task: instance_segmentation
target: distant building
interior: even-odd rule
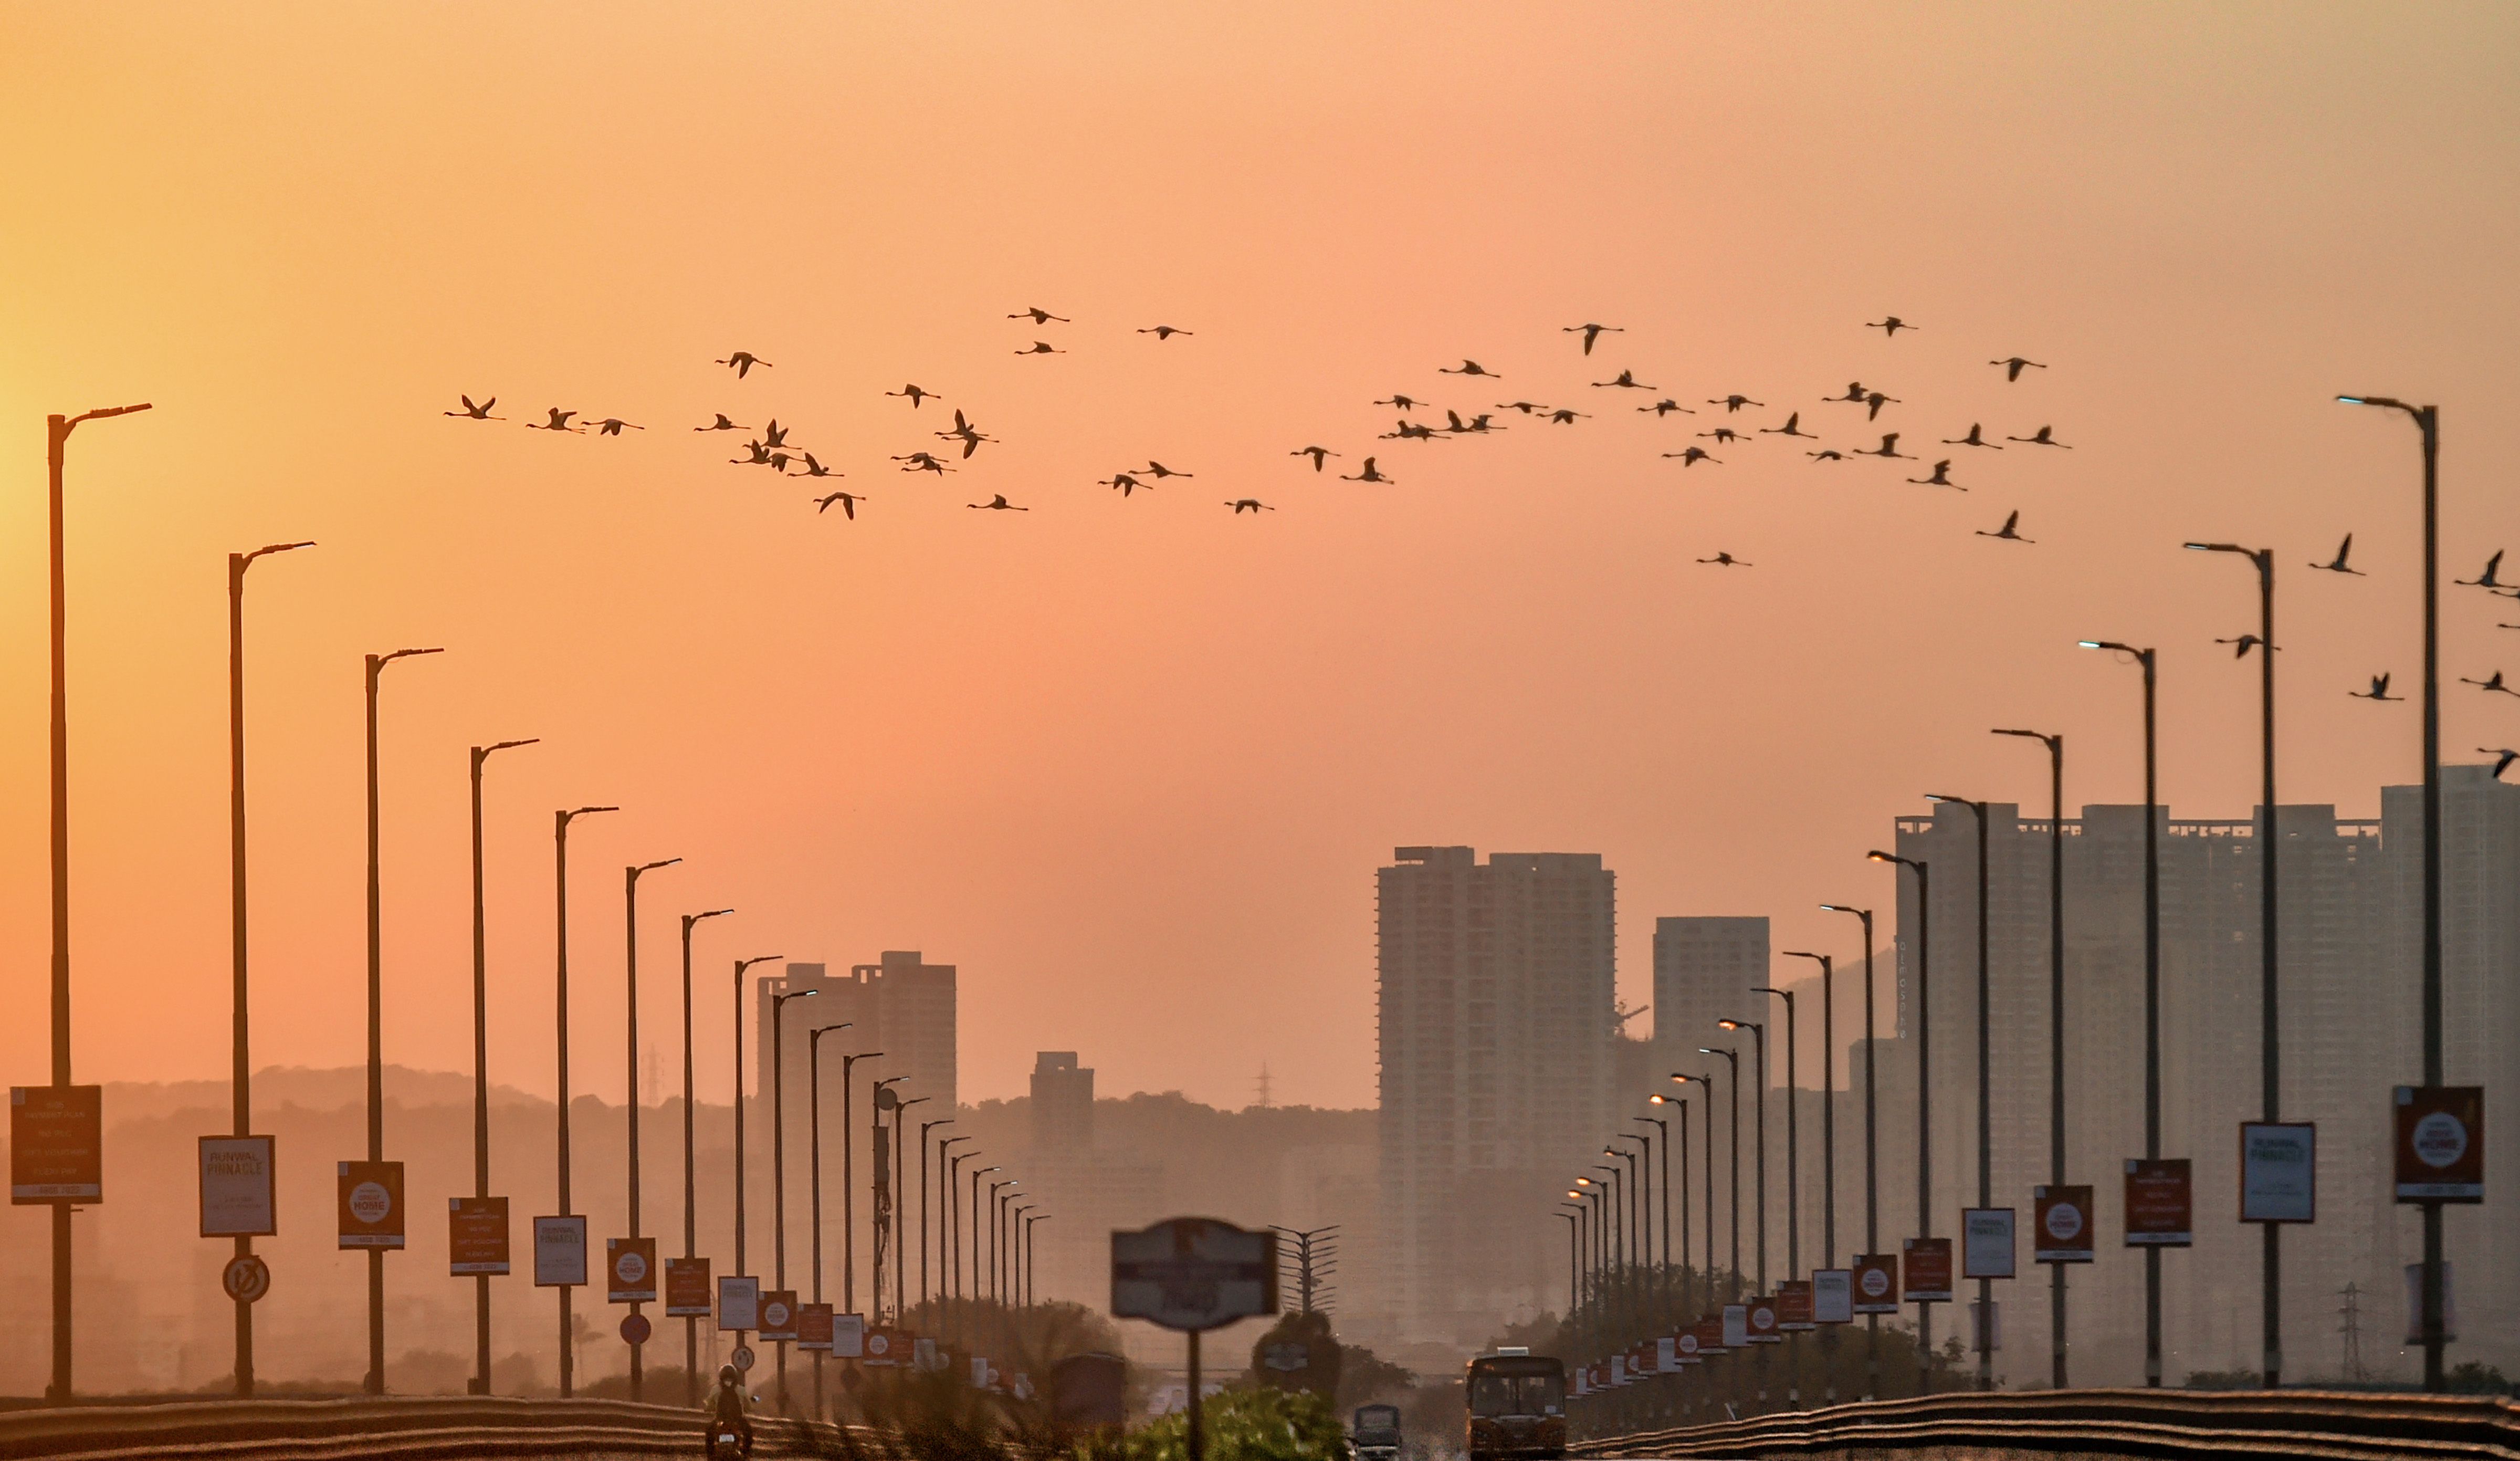
[[[1080,1067],[1077,1052],[1038,1052],[1031,1079],[1031,1146],[1037,1154],[1087,1150],[1093,1147],[1094,1069]]]
[[[1765,917],[1658,917],[1655,922],[1653,952],[1653,1039],[1657,1060],[1669,1062],[1667,1070],[1698,1071],[1707,1064],[1699,1049],[1736,1044],[1737,1036],[1717,1027],[1725,1019],[1764,1019],[1765,997],[1750,992],[1755,986],[1771,982],[1771,922]]]
[[[1616,880],[1598,854],[1494,854],[1482,865],[1471,847],[1402,847],[1376,877],[1381,1150],[1385,1168],[1382,1279],[1404,1337],[1474,1346],[1490,1336],[1498,1320],[1563,1306],[1562,1230],[1552,1215],[1558,1191],[1592,1163],[1612,1121]]]
[[[900,1095],[930,1097],[939,1112],[953,1110],[957,1102],[956,966],[927,964],[920,951],[886,950],[877,963],[852,966],[846,978],[831,978],[822,963],[788,963],[784,977],[763,978],[757,986],[759,1060],[755,1077],[756,1094],[767,1092],[775,997],[811,988],[820,991],[810,1004],[790,1003],[786,1023],[787,1070],[793,1080],[805,1070],[808,1029],[847,1023],[853,1027],[839,1048],[827,1044],[827,1058],[841,1049],[882,1051],[882,1059],[859,1066],[859,1075],[904,1075]]]

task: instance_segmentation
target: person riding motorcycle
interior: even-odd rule
[[[746,1400],[740,1372],[732,1365],[725,1365],[719,1372],[719,1384],[713,1397],[711,1416],[711,1454],[715,1453],[715,1437],[723,1430],[732,1430],[738,1438],[739,1455],[749,1456],[755,1439],[746,1412]]]

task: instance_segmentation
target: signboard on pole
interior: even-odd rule
[[[1726,1349],[1746,1347],[1749,1342],[1748,1305],[1741,1303],[1732,1303],[1724,1306],[1721,1316],[1721,1344]]]
[[[2012,1279],[2015,1275],[2015,1209],[1964,1209],[1962,1212],[1962,1277],[1969,1279]]]
[[[655,1240],[652,1238],[608,1239],[608,1301],[619,1303],[643,1303],[655,1301],[657,1295],[656,1284]]]
[[[1678,1363],[1683,1365],[1702,1363],[1703,1357],[1700,1352],[1697,1328],[1693,1326],[1682,1330],[1671,1342]]]
[[[665,1312],[668,1317],[706,1318],[711,1312],[711,1291],[709,1261],[706,1257],[668,1258],[665,1262]]]
[[[1900,1303],[1899,1281],[1899,1255],[1864,1255],[1854,1260],[1852,1312],[1859,1314],[1897,1313]]]
[[[2086,1185],[2042,1185],[2034,1188],[2034,1261],[2049,1263],[2086,1263],[2093,1261],[2092,1187]]]
[[[831,1304],[809,1302],[798,1306],[796,1322],[798,1349],[808,1352],[831,1353],[833,1342],[833,1310]]]
[[[865,1331],[862,1346],[864,1351],[862,1362],[869,1366],[893,1367],[907,1365],[914,1356],[915,1348],[904,1332],[889,1326],[872,1326]]]
[[[719,1330],[730,1332],[753,1332],[759,1329],[759,1281],[756,1277],[729,1275],[719,1278],[717,1293],[717,1321]]]
[[[587,1219],[579,1215],[547,1215],[533,1218],[534,1280],[537,1287],[573,1287],[587,1284]]]
[[[1774,1295],[1750,1298],[1746,1305],[1745,1323],[1747,1342],[1751,1344],[1782,1344],[1783,1336],[1778,1332],[1779,1318]]]
[[[1681,1352],[1678,1336],[1665,1336],[1653,1341],[1656,1373],[1680,1373],[1685,1363],[1693,1362],[1693,1356],[1685,1356]]]
[[[1784,1280],[1779,1283],[1776,1300],[1777,1322],[1778,1330],[1789,1331],[1815,1330],[1817,1326],[1814,1316],[1815,1302],[1812,1283],[1801,1280]]]
[[[508,1199],[504,1197],[449,1198],[449,1270],[451,1276],[481,1275],[503,1276],[511,1273],[511,1235]]]
[[[199,1138],[201,1237],[276,1236],[276,1205],[274,1197],[274,1137],[249,1135]]]
[[[1688,1333],[1696,1340],[1694,1352],[1702,1358],[1722,1356],[1726,1351],[1727,1322],[1721,1316],[1698,1321]]]
[[[2395,1087],[2396,1146],[2395,1176],[2398,1203],[2481,1203],[2484,1195],[2484,1107],[2482,1086],[2421,1087]]]
[[[2129,1158],[2125,1164],[2125,1247],[2187,1247],[2192,1243],[2193,1193],[2190,1162],[2186,1159],[2149,1160]]]
[[[776,1342],[792,1341],[797,1338],[797,1298],[793,1291],[764,1291],[760,1296],[758,1310],[758,1334],[764,1340]]]
[[[101,1089],[100,1085],[11,1087],[10,1162],[13,1204],[99,1203],[102,1193]]]
[[[1913,1238],[1903,1241],[1903,1253],[1906,1283],[1905,1300],[1913,1302],[1949,1302],[1953,1296],[1953,1264],[1952,1240],[1943,1238]]]
[[[832,1344],[831,1351],[836,1357],[860,1358],[864,1356],[868,1332],[865,1315],[853,1313],[833,1314],[832,1323]]]
[[[2244,1222],[2312,1223],[2316,1220],[2316,1122],[2242,1122],[2239,1127],[2240,1220]]]
[[[404,1168],[400,1162],[341,1162],[337,1164],[338,1207],[338,1248],[344,1250],[377,1249],[398,1250],[405,1246],[406,1226],[403,1178]]]
[[[1141,1317],[1175,1330],[1196,1332],[1217,1328],[1240,1318],[1279,1311],[1276,1234],[1246,1231],[1213,1218],[1175,1218],[1139,1231],[1113,1231],[1111,1238],[1111,1311],[1115,1317]]]
[[[1821,1269],[1814,1272],[1811,1286],[1813,1318],[1819,1325],[1851,1323],[1854,1313],[1853,1303],[1852,1269]]]

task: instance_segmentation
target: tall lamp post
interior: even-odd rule
[[[1023,1244],[1024,1218],[1032,1210],[1032,1205],[1023,1201],[1011,1201],[1007,1210],[1009,1235],[1008,1289],[1010,1304],[1018,1306],[1022,1304],[1023,1279]]]
[[[939,1209],[935,1224],[936,1294],[941,1312],[948,1312],[942,1301],[960,1297],[953,1287],[951,1276],[954,1270],[952,1223],[954,1175],[965,1154],[955,1154],[949,1163],[949,1148],[973,1139],[966,1133],[939,1138],[936,1144],[937,1160],[937,1181],[935,1199]]]
[[[2419,429],[2422,464],[2422,549],[2423,653],[2422,719],[2423,815],[2422,1069],[2425,1086],[2440,1086],[2446,1079],[2443,1046],[2444,996],[2438,623],[2438,455],[2440,429],[2438,406],[2412,405],[2390,397],[2339,395],[2337,401],[2405,412]],[[2444,1349],[2447,1341],[2443,1211],[2438,1199],[2422,1202],[2423,1244],[2420,1331],[2426,1391],[2445,1390]]]
[[[625,902],[626,1118],[628,1236],[633,1240],[643,1237],[638,1025],[638,942],[637,894],[638,879],[645,873],[680,863],[679,857],[625,867]],[[644,1341],[630,1344],[629,1389],[633,1402],[644,1400]],[[639,1314],[643,1306],[634,1301],[630,1305],[631,1314]]]
[[[695,1116],[696,1094],[693,1027],[692,946],[693,928],[701,921],[731,914],[733,909],[718,909],[681,916],[681,1002],[683,1048],[683,1171],[684,1259],[697,1258],[697,1225]],[[687,1404],[697,1408],[699,1402],[696,1317],[686,1316],[686,1379]],[[483,1338],[486,1356],[486,1329]]]
[[[50,753],[51,1078],[56,1089],[71,1084],[69,946],[65,509],[66,442],[80,423],[150,410],[149,402],[47,418],[50,652]],[[230,556],[232,743],[232,812],[235,824],[235,1135],[248,1135],[249,1108],[246,1049],[242,692],[242,561]],[[52,1204],[52,1374],[47,1396],[66,1403],[72,1393],[72,1289],[70,1203]],[[238,1394],[250,1395],[252,1387],[250,1306],[241,1300],[236,1305]],[[249,1239],[235,1240],[239,1258],[251,1255]],[[268,553],[310,544],[290,544],[259,550]]]
[[[1630,1232],[1630,1246],[1635,1262],[1642,1266],[1650,1264],[1650,1206],[1643,1195],[1651,1177],[1650,1151],[1646,1149],[1642,1178],[1639,1176],[1638,1154],[1612,1146],[1604,1149],[1603,1155],[1624,1159],[1627,1163],[1627,1215]],[[1612,1135],[1611,1142],[1636,1141],[1642,1144],[1646,1140],[1640,1135],[1622,1132]]]
[[[2234,543],[2186,543],[2189,550],[2237,555],[2248,559],[2256,570],[2260,591],[2261,624],[2256,648],[2261,657],[2263,831],[2260,847],[2262,970],[2261,974],[2262,1120],[2271,1124],[2280,1120],[2277,920],[2278,898],[2277,855],[2280,839],[2275,771],[2275,717],[2273,643],[2274,570],[2272,549],[2249,549]],[[2261,1225],[2263,1261],[2262,1341],[2264,1386],[2272,1391],[2280,1384],[2280,1223],[2265,1222]],[[2427,1373],[2436,1367],[2438,1349],[2427,1347]],[[2428,813],[2437,808],[2437,787],[2431,794]],[[2429,954],[2437,970],[2438,950]]]
[[[487,1059],[486,935],[484,845],[482,788],[484,762],[494,753],[539,743],[537,737],[470,748],[471,835],[472,841],[473,1061],[474,1067],[473,1139],[474,1197],[485,1200],[490,1196]],[[475,1318],[476,1369],[469,1387],[473,1394],[490,1393],[490,1274],[476,1274],[475,1279]]]
[[[1998,729],[1992,733],[2040,741],[2050,753],[2051,788],[2049,919],[2050,948],[2049,1010],[2050,1018],[2050,1182],[2061,1187],[2066,1178],[2064,987],[2062,785],[2064,746],[2063,735],[2017,729]],[[2067,1385],[2067,1301],[2065,1264],[2051,1263],[2051,1386],[2062,1391]]]
[[[898,1109],[899,1095],[888,1088],[909,1078],[906,1074],[896,1074],[870,1082],[872,1116],[871,1154],[879,1164],[874,1174],[877,1185],[871,1192],[872,1263],[871,1309],[878,1321],[884,1313],[885,1268],[890,1259],[890,1246],[898,1243],[898,1216],[895,1207],[895,1187],[890,1173],[883,1169],[881,1145],[886,1139],[886,1128],[882,1119],[886,1112]],[[899,1297],[896,1291],[894,1312],[899,1313]],[[897,1168],[897,1160],[888,1164]]]
[[[988,1184],[988,1259],[987,1273],[990,1301],[1003,1303],[1003,1296],[998,1276],[999,1236],[997,1228],[1001,1191],[1018,1184],[1018,1179],[1006,1178]],[[975,1222],[974,1241],[976,1245],[980,1236]],[[979,1261],[975,1252],[975,1264]]]
[[[907,1172],[904,1134],[910,1119],[904,1113],[909,1107],[928,1101],[929,1096],[898,1099],[893,1119],[892,1206],[893,1210],[892,1248],[894,1266],[894,1313],[898,1321],[908,1313],[907,1263],[907,1246],[902,1241],[908,1209],[909,1179]],[[923,1195],[924,1146],[922,1131],[922,1191]],[[923,1252],[923,1215],[920,1241]]]
[[[1978,1112],[1977,1156],[1979,1183],[1978,1208],[1992,1207],[1991,1031],[1991,972],[1989,966],[1989,831],[1987,802],[1931,794],[1926,799],[1964,806],[1973,813],[1976,827],[1976,860]],[[1978,1311],[1976,1333],[1979,1389],[1993,1389],[1992,1351],[1994,1317],[1991,1278],[1978,1280]]]
[[[1568,1233],[1569,1284],[1569,1304],[1566,1312],[1571,1321],[1580,1298],[1581,1250],[1581,1235],[1583,1220],[1580,1210],[1571,1210],[1562,1203],[1554,1211],[1554,1215],[1571,1223]]]
[[[1868,859],[1909,868],[1916,881],[1917,933],[1916,1031],[1917,1045],[1917,1234],[1920,1239],[1932,1237],[1930,1114],[1931,1072],[1930,1055],[1930,862],[1925,859],[1913,859],[1874,849],[1867,853]],[[1917,1328],[1920,1356],[1932,1354],[1931,1301],[1919,1300]],[[1930,1386],[1929,1370],[1919,1368],[1919,1387]]]
[[[557,916],[556,921],[557,1068],[557,1181],[559,1217],[572,1216],[568,1021],[569,1005],[567,939],[567,835],[572,821],[581,816],[619,810],[613,806],[585,806],[555,812]],[[573,1393],[574,1342],[571,1286],[557,1286],[560,1353],[559,1358],[560,1393],[565,1399]]]
[[[244,592],[248,568],[264,556],[314,546],[311,541],[269,545],[228,558],[232,909],[232,1110],[234,1136],[250,1135],[249,1001],[247,875],[244,636]],[[62,521],[59,446],[69,428],[57,426],[54,441],[53,539],[54,725],[53,733],[54,938],[54,1084],[69,1084],[69,1022],[66,764],[63,638]],[[70,1207],[54,1204],[53,1257],[54,1372],[50,1397],[66,1402],[70,1396]],[[239,1397],[251,1397],[254,1388],[252,1304],[242,1299],[235,1302],[235,1385]],[[252,1239],[241,1235],[234,1240],[237,1259],[252,1257]]]
[[[1879,1254],[1877,1223],[1875,1070],[1878,1054],[1874,1030],[1874,943],[1872,910],[1844,905],[1821,904],[1821,910],[1854,914],[1861,920],[1865,946],[1864,1012],[1866,1062],[1865,1120],[1866,1256]],[[1878,1314],[1868,1314],[1867,1399],[1878,1397]],[[1829,1178],[1833,1194],[1833,1148]],[[1834,1196],[1828,1204],[1833,1225]],[[1824,975],[1824,1003],[1833,1008],[1833,999],[1826,999]],[[1828,1244],[1833,1257],[1833,1235]]]
[[[1741,1273],[1738,1226],[1740,1190],[1738,1151],[1739,1141],[1739,1087],[1737,1048],[1699,1047],[1699,1053],[1723,1057],[1728,1061],[1731,1123],[1728,1150],[1730,1172],[1730,1289],[1734,1298],[1739,1295]],[[1675,1075],[1675,1079],[1696,1079],[1707,1084],[1710,1117],[1713,1101],[1711,1079],[1707,1074],[1693,1077]],[[1711,1200],[1711,1141],[1710,1137],[1708,1168]],[[1712,1249],[1712,1225],[1710,1202],[1709,1234],[1710,1256]]]
[[[820,1114],[823,1104],[819,1079],[819,1048],[822,1037],[834,1031],[853,1027],[854,1021],[809,1029],[809,1188],[810,1266],[813,1302],[824,1302],[822,1166],[820,1140]],[[819,1421],[828,1415],[824,1379],[824,1352],[818,1349],[814,1357],[814,1415]]]
[[[772,1076],[774,1210],[774,1290],[787,1291],[784,1176],[785,1142],[784,1137],[784,1012],[787,1002],[819,994],[819,987],[773,994]],[[788,1341],[777,1341],[777,1368],[780,1409],[783,1415],[793,1415],[792,1401],[788,1379]]]
[[[1795,996],[1792,991],[1775,986],[1763,985],[1752,987],[1752,992],[1768,994],[1784,1000],[1787,1024],[1785,1060],[1788,1096],[1787,1211],[1788,1221],[1788,1272],[1798,1277],[1803,1273],[1799,1263],[1798,1127],[1797,1016]]]
[[[1023,1302],[1026,1307],[1034,1305],[1037,1281],[1037,1259],[1032,1229],[1032,1224],[1050,1218],[1053,1214],[1036,1210],[1028,1210],[1025,1215],[1023,1235],[1024,1259]]]
[[[1767,1177],[1765,1138],[1765,1119],[1769,1089],[1763,1022],[1726,1020],[1718,1022],[1719,1027],[1737,1032],[1747,1030],[1753,1036],[1757,1100],[1755,1127],[1756,1217],[1756,1292],[1761,1295],[1770,1294],[1767,1259]]]
[[[968,1210],[970,1224],[970,1297],[976,1301],[985,1297],[985,1273],[982,1263],[981,1234],[982,1210],[979,1191],[982,1177],[990,1172],[1003,1170],[1002,1164],[994,1164],[985,1167],[975,1167],[970,1173]],[[958,1268],[960,1263],[959,1242],[958,1238]]]
[[[1690,1222],[1688,1196],[1688,1140],[1687,1121],[1688,1102],[1686,1098],[1671,1098],[1657,1092],[1647,1097],[1650,1105],[1676,1107],[1678,1130],[1680,1240],[1677,1248],[1672,1247],[1667,1229],[1664,1236],[1666,1252],[1677,1269],[1679,1309],[1686,1312],[1688,1301],[1687,1267],[1690,1239]],[[1656,1118],[1642,1118],[1654,1120],[1664,1129],[1665,1178],[1668,1183],[1673,1150],[1670,1130]],[[1666,1192],[1665,1214],[1667,1222],[1672,1205]],[[1707,1216],[1711,1239],[1712,1216],[1710,1208]],[[1711,1169],[1708,1178],[1711,1201]],[[1711,1262],[1708,1279],[1711,1287]]]
[[[930,1221],[931,1211],[928,1156],[930,1131],[939,1125],[955,1123],[955,1119],[948,1118],[920,1123],[920,1148],[921,1156],[919,1184],[920,1198],[920,1301],[923,1306],[930,1300]],[[946,1138],[936,1141],[940,1171]],[[941,1232],[941,1214],[938,1214],[937,1227]]]
[[[843,1307],[845,1312],[856,1313],[854,1255],[854,1150],[853,1069],[858,1060],[882,1058],[884,1051],[866,1051],[842,1056],[843,1116],[842,1119],[843,1190],[842,1237]]]
[[[783,954],[740,959],[733,963],[734,1017],[733,1114],[735,1169],[734,1224],[735,1228],[735,1276],[749,1276],[746,1266],[746,1241],[747,1229],[745,1158],[743,1028],[744,1019],[744,978],[752,966],[781,959]],[[737,1331],[737,1344],[742,1344],[743,1331]]]
[[[1678,1264],[1671,1240],[1671,1170],[1673,1154],[1669,1121],[1646,1114],[1631,1118],[1633,1121],[1652,1124],[1661,1137],[1660,1230],[1662,1271],[1658,1271],[1656,1287],[1666,1306],[1669,1302],[1670,1287],[1667,1271]],[[1665,1098],[1656,1093],[1648,1098],[1650,1104],[1665,1104]],[[1682,1115],[1682,1137],[1686,1138],[1686,1111]],[[1682,1197],[1686,1199],[1686,1176],[1684,1171],[1682,1182]],[[1684,1217],[1682,1241],[1686,1244],[1687,1228]],[[1653,1147],[1648,1139],[1647,1148],[1649,1163]]]

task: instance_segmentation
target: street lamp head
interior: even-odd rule
[[[482,757],[499,751],[523,747],[539,743],[539,738],[526,738],[500,742],[484,747],[473,748],[475,755]]]
[[[1999,735],[2039,740],[2053,749],[2061,739],[2060,736],[2024,729],[1995,729],[1990,732]]]
[[[1658,1092],[1648,1096],[1648,1104],[1660,1105],[1675,1104],[1671,1099]],[[1682,1078],[1676,1076],[1673,1078]]]
[[[562,811],[557,814],[563,828],[578,816],[616,811],[620,808],[610,805],[590,805]]]
[[[1594,1180],[1587,1176],[1580,1176],[1574,1180],[1578,1187],[1587,1187],[1595,1185]]]
[[[821,990],[814,988],[783,992],[774,995],[774,1008],[783,1007],[786,1002],[796,998],[809,997],[818,994]]]
[[[975,1169],[973,1174],[975,1177],[989,1172],[1004,1169],[1000,1164],[991,1164],[993,1165]]]
[[[814,1027],[809,1030],[809,1044],[818,1045],[820,1038],[829,1033],[852,1027],[854,1022],[844,1022],[839,1024]]]
[[[684,859],[678,857],[650,862],[632,867],[627,871],[634,878],[647,872],[678,864]]]
[[[781,959],[785,955],[768,955],[736,960],[735,973],[739,979],[750,968],[756,965]]]
[[[878,1090],[909,1078],[906,1074],[897,1074],[892,1076],[880,1078],[873,1083],[873,1088]]]
[[[107,408],[93,409],[70,419],[66,425],[66,429],[89,420],[106,419],[154,409],[152,403],[144,402],[135,404]]]
[[[730,908],[723,908],[692,914],[682,915],[682,923],[687,933],[693,925],[710,918],[728,915],[736,911]]]
[[[407,658],[444,653],[443,648],[405,648],[381,656],[371,655],[366,658],[373,668],[381,668],[385,664]]]
[[[896,1102],[896,1110],[906,1109],[907,1107],[928,1101],[932,1097],[922,1096],[922,1097],[901,1099]]]
[[[1847,905],[1839,905],[1831,903],[1823,903],[1817,906],[1822,911],[1843,912],[1868,918],[1872,910]]]
[[[964,1142],[973,1139],[969,1134],[958,1134],[938,1139],[939,1150],[957,1143]]]
[[[1718,1022],[1719,1027],[1731,1030],[1736,1030],[1751,1027],[1751,1023],[1731,1019],[1726,1019]]]

